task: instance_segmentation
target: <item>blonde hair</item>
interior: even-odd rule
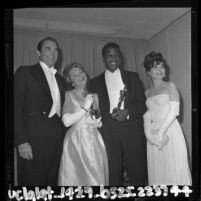
[[[88,82],[89,81],[89,77],[84,68],[80,63],[76,62],[71,62],[70,64],[66,65],[63,71],[63,76],[66,83],[69,88],[71,89],[75,88],[72,86],[72,83],[69,76],[69,72],[74,68],[79,68],[86,74],[87,78]],[[88,83],[87,81],[87,85],[88,87]]]

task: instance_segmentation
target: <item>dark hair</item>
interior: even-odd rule
[[[47,37],[39,41],[38,45],[37,46],[37,50],[40,51],[41,51],[42,46],[44,42],[48,40],[56,43],[58,48],[59,48],[59,44],[58,44],[57,40],[52,37]]]
[[[144,60],[143,65],[146,70],[146,72],[149,72],[152,67],[154,66],[154,62],[158,63],[157,64],[162,62],[164,64],[165,72],[166,77],[164,78],[168,80],[169,78],[169,67],[166,61],[163,57],[161,53],[158,53],[154,51],[152,51],[152,52],[145,56]]]
[[[116,49],[121,53],[119,45],[113,42],[108,42],[110,43],[105,44],[102,49],[102,56],[104,57],[108,49],[112,48]]]
[[[72,86],[72,82],[70,81],[69,72],[74,68],[79,68],[86,74],[87,78],[87,82],[86,86],[88,90],[89,81],[89,77],[84,68],[80,63],[76,62],[73,62],[69,64],[65,66],[65,67],[63,71],[63,76],[65,81],[67,85],[69,90],[73,89],[74,87]]]

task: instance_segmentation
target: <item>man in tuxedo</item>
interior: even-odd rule
[[[18,185],[28,186],[57,185],[58,171],[62,152],[63,140],[65,129],[60,119],[61,113],[61,108],[64,101],[64,97],[66,86],[62,77],[56,73],[57,71],[54,66],[58,58],[58,50],[59,46],[57,41],[51,37],[47,37],[39,42],[37,48],[37,54],[39,58],[39,62],[37,64],[30,66],[20,66],[15,73],[14,82],[14,124],[15,142],[18,152]]]
[[[130,185],[145,185],[147,177],[146,149],[146,143],[143,131],[143,121],[142,117],[146,110],[144,90],[138,75],[137,73],[123,70],[122,54],[119,47],[116,43],[110,42],[105,45],[102,49],[102,53],[103,61],[106,67],[105,72],[92,79],[90,82],[90,90],[93,92],[98,94],[99,99],[100,111],[103,117],[102,119],[103,125],[100,131],[103,136],[105,143],[108,156],[109,166],[109,185],[114,186],[122,186],[122,159],[124,160],[130,182]],[[125,95],[120,97],[120,90],[124,90],[124,86],[126,90]],[[122,104],[118,104],[121,98],[123,100]]]

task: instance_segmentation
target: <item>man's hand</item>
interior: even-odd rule
[[[33,155],[31,145],[28,143],[22,143],[24,144],[20,144],[18,147],[18,149],[20,157],[24,158],[25,159],[29,160],[33,159]]]
[[[116,119],[116,120],[121,122],[122,121],[126,120],[128,115],[128,109],[122,109],[124,110],[119,109],[118,111],[113,114],[112,113],[112,118]]]

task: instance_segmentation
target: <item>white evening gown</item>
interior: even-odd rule
[[[181,127],[177,119],[175,119],[166,132],[169,138],[168,144],[164,146],[162,150],[160,150],[155,146],[147,142],[147,151],[148,169],[148,173],[149,185],[165,184],[168,185],[191,185],[191,174],[189,168],[186,144]],[[150,127],[157,129],[160,125],[162,121],[166,116],[170,108],[169,94],[161,94],[151,97],[147,97],[146,104],[152,120],[152,126]]]
[[[63,152],[60,165],[58,181],[58,186],[85,186],[108,185],[109,180],[108,175],[108,161],[107,157],[104,143],[102,137],[97,128],[92,127],[87,123],[88,113],[77,122],[70,127],[67,132],[64,139],[63,148]],[[76,97],[76,92],[70,91],[72,92],[67,92],[64,108],[68,111],[74,112],[78,111],[85,101],[79,97]]]

